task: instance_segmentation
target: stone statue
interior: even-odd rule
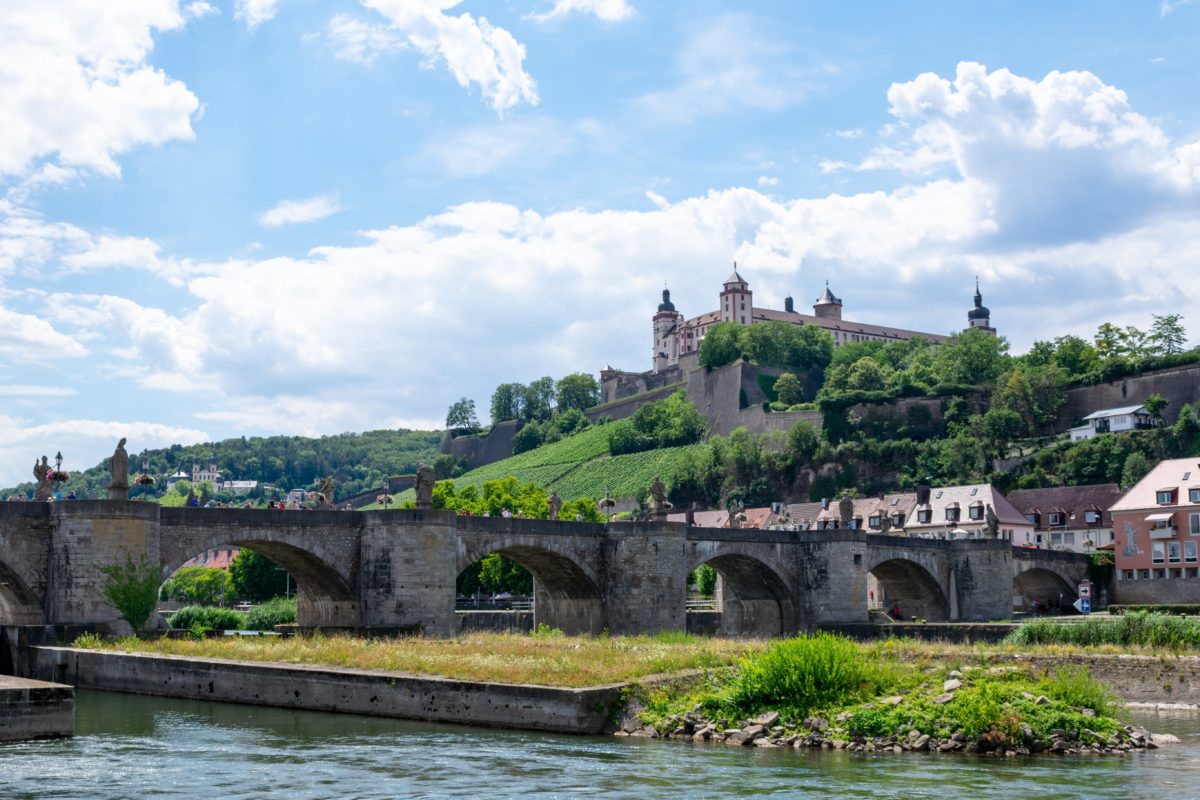
[[[318,490],[318,494],[319,508],[332,511],[334,498],[335,484],[332,476],[326,476],[319,481]]]
[[[671,506],[667,499],[665,486],[661,480],[661,477],[657,476],[650,487],[651,507],[651,517],[654,519],[665,519]]]
[[[685,519],[685,524],[690,527],[695,525],[696,502],[692,501],[687,509]]]
[[[109,461],[111,480],[108,488],[108,500],[127,500],[129,491],[128,470],[128,455],[125,448],[126,438],[122,437]]]
[[[48,457],[43,455],[40,464],[35,458],[35,464],[33,470],[37,483],[34,496],[34,501],[49,501],[53,495],[53,486],[48,474],[52,471],[48,463]]]
[[[841,527],[845,529],[849,528],[854,516],[854,501],[848,494],[844,494],[839,501],[838,509]]]
[[[552,493],[548,499],[548,518],[551,520],[558,520],[563,501],[556,493]]]
[[[890,515],[882,512],[880,522],[880,531],[886,535],[891,529],[892,524]]]
[[[987,504],[985,518],[986,519],[985,530],[990,537],[995,538],[999,535],[999,522],[998,517],[991,504]]]
[[[744,513],[745,505],[743,501],[736,500],[730,505],[729,512],[728,524],[731,529],[740,529],[747,518]]]
[[[436,480],[433,468],[423,464],[417,471],[415,486],[415,500],[414,507],[418,509],[431,509],[433,488]]]

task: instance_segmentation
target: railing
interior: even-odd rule
[[[1167,528],[1154,528],[1149,531],[1149,538],[1153,540],[1170,539],[1175,537],[1177,533],[1175,527],[1169,527]]]

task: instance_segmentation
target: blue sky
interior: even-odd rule
[[[852,319],[947,333],[963,328],[976,274],[999,329],[1020,352],[1036,338],[1092,333],[1101,321],[1149,326],[1152,314],[1182,312],[1195,343],[1200,185],[1200,2],[851,3],[606,0],[443,0],[131,2],[0,0],[0,486],[26,478],[30,459],[62,449],[71,468],[94,464],[125,434],[132,449],[247,434],[330,433],[401,425],[437,428],[450,402],[466,394],[484,409],[496,383],[612,366],[648,368],[651,315],[665,281],[685,315],[709,311],[734,258],[761,305],[779,307],[789,291],[806,307],[828,279]]]

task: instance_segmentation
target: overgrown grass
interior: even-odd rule
[[[271,631],[277,625],[292,624],[296,622],[297,608],[297,598],[276,597],[255,607],[246,615],[243,626],[244,630]]]
[[[168,621],[169,627],[177,629],[206,630],[238,630],[242,628],[244,619],[243,615],[229,609],[207,606],[186,606],[173,613]]]
[[[1200,619],[1150,612],[1130,612],[1117,617],[1093,617],[1079,622],[1059,623],[1048,620],[1034,620],[1023,624],[1005,639],[1005,643],[1019,645],[1070,644],[1086,646],[1107,645],[1148,647],[1179,651],[1200,648]]]
[[[480,634],[445,640],[414,638],[371,640],[346,636],[278,637],[234,637],[198,640],[152,640],[122,639],[97,645],[106,649],[240,660],[322,665],[439,676],[472,681],[578,687],[625,682],[652,675],[733,666],[738,658],[762,645],[740,641],[703,638],[671,632],[660,636],[616,637],[529,636],[497,634]]]

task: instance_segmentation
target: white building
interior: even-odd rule
[[[1143,405],[1136,405],[1097,411],[1084,417],[1085,425],[1070,429],[1069,433],[1072,441],[1088,439],[1103,433],[1155,428],[1155,420],[1146,410]]]

